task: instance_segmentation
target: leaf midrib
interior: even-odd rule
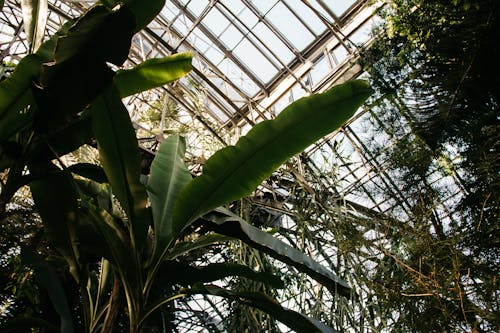
[[[225,180],[231,177],[246,164],[246,161],[252,158],[263,150],[269,143],[273,143],[279,140],[282,136],[277,133],[278,135],[273,136],[272,139],[263,144],[251,154],[249,158],[238,164],[226,177],[217,177],[216,184],[212,188],[219,189],[224,182],[225,184]],[[201,203],[185,222],[186,224],[191,222],[193,218],[199,216],[200,212],[200,207],[203,207],[203,203]],[[308,117],[302,117],[302,121],[295,122],[287,127],[287,133],[291,129],[295,128],[303,124]],[[357,98],[363,92],[358,92],[355,96],[351,96],[338,100],[338,103],[344,103],[349,100]],[[215,191],[211,191],[209,195],[205,201],[207,201],[215,196]],[[267,123],[270,124],[274,120],[268,120]],[[237,147],[238,142],[232,147]],[[261,123],[261,126],[264,126],[264,123]],[[279,118],[273,119],[275,120]]]

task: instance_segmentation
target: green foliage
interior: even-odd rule
[[[289,158],[306,148],[310,144],[344,124],[354,113],[366,98],[371,94],[371,90],[365,81],[354,80],[333,88],[324,94],[307,97],[300,100],[286,108],[276,119],[263,122],[257,125],[245,136],[240,139],[235,145],[221,149],[206,162],[203,174],[192,181],[181,193],[177,204],[174,208],[174,217],[173,226],[179,231],[201,215],[221,205],[238,199],[249,194],[278,167]]]
[[[151,202],[154,223],[155,237],[155,248],[153,252],[153,258],[157,259],[164,255],[164,252],[175,237],[172,220],[172,211],[180,190],[191,180],[191,176],[183,161],[185,150],[185,140],[177,136],[171,136],[162,143],[151,166],[151,173],[148,181],[149,195]]]
[[[223,149],[208,160],[203,174],[193,180],[183,161],[185,150],[184,139],[173,135],[163,142],[153,162],[146,188],[141,181],[139,147],[131,120],[121,98],[166,84],[186,74],[191,68],[191,55],[185,54],[147,61],[131,69],[114,72],[107,63],[121,66],[127,57],[133,33],[146,25],[162,8],[164,1],[156,1],[147,7],[143,1],[134,0],[115,7],[116,1],[106,1],[91,8],[79,19],[64,26],[52,39],[41,45],[37,52],[24,58],[11,76],[0,84],[0,164],[6,173],[6,181],[0,194],[2,215],[16,190],[29,183],[35,205],[43,224],[43,234],[47,241],[51,262],[25,252],[26,259],[39,277],[38,283],[50,297],[42,301],[44,309],[56,312],[61,319],[61,332],[111,330],[119,324],[128,326],[131,332],[139,332],[142,327],[164,329],[163,324],[152,319],[156,312],[169,311],[168,303],[183,296],[178,285],[187,286],[186,293],[213,294],[245,302],[267,312],[299,332],[314,331],[331,332],[326,326],[315,320],[283,308],[268,296],[252,292],[230,291],[200,284],[232,276],[239,276],[278,288],[284,287],[282,281],[271,273],[256,271],[247,266],[232,263],[214,264],[198,267],[192,266],[198,250],[240,239],[307,273],[336,292],[346,295],[349,288],[341,279],[302,253],[230,214],[221,220],[214,215],[202,218],[204,214],[249,194],[283,162],[347,121],[372,91],[364,81],[352,81],[336,87],[324,94],[304,98],[288,108],[275,120],[259,124],[234,146]],[[86,144],[97,143],[101,165],[83,164],[65,165],[63,156]],[[45,322],[33,317],[32,326],[46,326]],[[5,326],[19,324],[22,313]],[[202,225],[201,231],[193,232],[193,224]],[[210,233],[212,228],[231,237]],[[112,290],[108,281],[115,280]],[[114,321],[121,312],[122,320]]]
[[[214,224],[210,227],[216,232],[239,239],[251,246],[294,267],[298,270],[307,274],[321,283],[331,290],[332,294],[340,294],[345,296],[349,295],[350,289],[344,281],[336,276],[324,266],[320,265],[303,253],[272,236],[251,225],[229,211],[219,208],[214,213],[208,214],[205,218]]]
[[[154,0],[148,1],[147,5],[141,0],[101,0],[100,2],[109,8],[113,8],[118,5],[124,4],[131,10],[134,15],[136,24],[135,31],[138,31],[146,27],[159,13],[165,4],[165,0]]]
[[[118,199],[130,222],[129,226],[134,249],[141,248],[145,240],[149,222],[149,214],[146,210],[147,200],[146,190],[140,182],[140,162],[138,146],[134,130],[126,108],[122,103],[116,89],[112,87],[104,91],[94,102],[91,108],[91,114],[93,122],[93,128],[98,145],[101,163],[114,193]]]
[[[500,210],[499,192],[500,188],[499,159],[500,137],[499,106],[500,98],[498,57],[499,1],[482,0],[478,1],[395,1],[382,13],[387,23],[371,48],[364,53],[365,68],[370,73],[373,86],[381,97],[379,104],[373,106],[372,111],[384,128],[397,143],[391,147],[374,147],[373,152],[383,160],[390,161],[385,169],[399,189],[401,198],[409,207],[409,221],[413,228],[387,236],[393,248],[377,280],[368,282],[384,301],[381,305],[387,315],[393,310],[401,314],[393,323],[400,330],[430,331],[443,329],[460,332],[464,326],[469,330],[495,330],[498,326],[498,303],[490,296],[496,293],[495,281],[498,275],[499,237],[498,217]],[[453,183],[457,185],[460,192],[453,200],[449,200]],[[403,284],[404,295],[423,295],[403,297],[393,290]],[[446,176],[445,185],[439,186],[434,179]],[[404,129],[406,122],[413,132],[407,136]],[[388,197],[394,194],[382,193]]]
[[[316,320],[294,311],[283,308],[276,300],[264,294],[256,292],[237,292],[223,289],[217,286],[211,285],[196,284],[190,289],[185,289],[181,291],[189,294],[196,293],[206,294],[228,298],[234,300],[242,301],[252,307],[258,308],[269,313],[274,317],[296,331],[297,332],[310,332],[331,333],[335,333],[335,331]]]
[[[61,333],[70,333],[74,332],[73,325],[73,320],[69,306],[66,297],[65,292],[53,267],[47,263],[44,259],[29,250],[23,249],[21,255],[22,258],[25,264],[32,267],[39,282],[46,290],[53,304],[61,319],[60,329]]]
[[[77,246],[78,240],[77,232],[78,222],[77,220],[78,216],[77,194],[71,182],[71,177],[67,174],[59,172],[59,169],[50,163],[33,166],[29,167],[31,173],[45,176],[30,183],[30,189],[34,200],[37,204],[38,211],[44,223],[45,233],[59,253],[65,258],[69,265],[69,270],[76,281],[79,281],[81,273],[80,268],[79,255]],[[51,206],[54,201],[60,204],[60,209],[55,209]]]
[[[122,98],[128,96],[144,91],[161,86],[167,83],[177,80],[191,70],[191,62],[192,56],[188,53],[179,53],[166,58],[154,59],[147,60],[131,69],[125,70],[119,70],[114,77],[114,83]]]

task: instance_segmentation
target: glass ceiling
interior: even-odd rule
[[[163,134],[188,128],[200,128],[200,134],[187,137],[191,171],[196,173],[204,162],[206,151],[233,143],[257,122],[274,117],[289,104],[303,96],[325,90],[338,83],[362,75],[360,66],[356,64],[359,48],[369,42],[371,29],[377,21],[375,11],[379,4],[361,0],[272,0],[168,0],[161,13],[146,29],[135,35],[127,66],[139,63],[147,59],[188,51],[194,54],[194,70],[186,77],[173,84],[126,99],[126,103],[136,127],[140,144],[146,152],[154,152]],[[397,135],[380,133],[374,136],[373,124],[385,124],[376,114],[365,107],[340,131],[332,134],[310,147],[294,164],[298,171],[307,169],[312,178],[300,179],[300,171],[292,175],[299,183],[340,198],[360,215],[378,218],[384,213],[405,221],[411,213],[411,198],[404,198],[398,192],[392,176],[384,171],[385,161],[383,151],[375,157],[367,148],[374,143],[385,143],[388,149],[399,139],[410,134],[403,116],[396,118],[406,130]],[[0,16],[0,53],[3,63],[16,62],[26,54],[26,45],[19,0],[6,0]],[[49,12],[46,36],[50,36],[67,20],[78,16],[97,1],[49,0]],[[448,187],[450,192],[448,200],[457,202],[461,192],[451,177],[441,177],[436,166],[434,186]],[[336,252],[331,248],[322,252],[316,245],[333,237],[314,230],[318,237],[311,253],[318,261],[329,262]],[[161,120],[155,124],[144,121],[144,115],[149,109],[161,114]],[[286,196],[288,189],[264,184],[260,190]],[[175,103],[175,120],[167,122],[169,103]],[[387,189],[395,193],[390,198],[376,194],[378,189]],[[450,215],[444,207],[439,213]]]
[[[368,7],[365,1],[346,0],[324,1],[309,1],[291,0],[281,1],[219,0],[168,0],[160,15],[142,32],[134,37],[135,45],[129,59],[134,64],[149,58],[158,57],[178,52],[190,51],[195,54],[195,69],[190,80],[203,84],[207,94],[205,106],[214,120],[223,126],[244,126],[273,116],[289,103],[307,94],[326,89],[337,81],[351,64],[356,52],[356,47],[366,42],[373,20],[374,6]],[[19,1],[8,0],[0,21],[2,25],[2,57],[6,60],[18,60],[25,50]],[[49,2],[50,10],[47,34],[53,33],[66,19],[76,16],[97,1],[56,0]],[[189,85],[186,80],[181,81],[185,85]],[[359,74],[355,71],[348,76]]]

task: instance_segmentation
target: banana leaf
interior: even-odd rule
[[[174,81],[180,78],[189,72],[192,68],[192,55],[189,53],[180,53],[168,57],[151,59],[147,60],[136,66],[130,69],[117,71],[114,79],[114,83],[122,98],[128,96],[161,86]]]
[[[148,1],[140,0],[101,0],[101,2],[109,8],[113,8],[117,5],[123,3],[131,10],[134,15],[136,23],[135,32],[139,31],[148,25],[161,11],[165,4],[165,0],[146,0]]]
[[[339,333],[317,320],[297,312],[284,308],[274,299],[269,296],[259,292],[243,291],[236,291],[228,290],[212,285],[204,285],[200,283],[194,286],[190,289],[183,289],[180,293],[191,294],[202,294],[218,296],[248,305],[259,309],[269,314],[274,318],[283,323],[293,330],[299,333]]]
[[[30,126],[33,122],[35,109],[31,106],[34,102],[34,97],[32,91],[32,82],[38,79],[41,69],[42,63],[52,61],[57,41],[61,36],[65,34],[73,22],[71,21],[64,25],[48,40],[42,44],[35,54],[28,55],[21,60],[10,77],[0,83],[0,142],[6,141],[16,133]]]
[[[94,102],[90,109],[95,136],[97,140],[101,163],[114,193],[128,217],[130,237],[133,249],[140,251],[145,241],[150,222],[150,216],[147,207],[147,196],[146,191],[140,180],[140,162],[138,145],[134,130],[127,110],[123,104],[114,86],[110,85]]]
[[[185,142],[184,138],[177,136],[171,136],[163,141],[152,163],[150,176],[148,182],[148,193],[150,198],[154,224],[155,238],[155,248],[153,258],[159,258],[173,239],[172,220],[172,212],[173,206],[181,189],[191,180],[191,176],[183,161],[185,150]]]
[[[257,272],[247,266],[233,263],[217,263],[209,264],[205,266],[197,267],[192,266],[185,263],[174,261],[163,261],[157,275],[158,282],[162,285],[177,285],[187,286],[192,285],[198,282],[210,282],[233,276],[238,276],[247,278],[256,281],[264,283],[274,288],[279,289],[284,288],[284,283],[280,278],[268,272]]]
[[[36,278],[41,286],[46,290],[53,305],[55,310],[59,315],[61,319],[60,329],[61,333],[70,333],[74,332],[71,311],[69,307],[64,289],[54,269],[42,258],[36,253],[25,248],[21,249],[21,256],[23,263],[33,268],[36,274]],[[38,321],[38,324],[45,324],[42,322]]]
[[[95,6],[78,19],[65,36],[59,38],[55,51],[54,62],[43,65],[40,75],[40,83],[34,91],[39,110],[35,119],[35,128],[38,132],[49,133],[68,123],[93,100],[111,83],[114,73],[109,67],[108,62],[119,66],[126,60],[129,52],[134,25],[134,18],[131,12],[125,7],[112,11],[103,6]]]
[[[294,267],[299,271],[307,274],[328,288],[334,294],[339,294],[345,296],[350,296],[351,292],[347,284],[330,270],[315,261],[302,252],[296,249],[263,231],[251,225],[236,215],[225,209],[219,208],[217,210],[204,216],[204,218],[211,223],[208,226],[218,233],[239,239],[251,246],[268,254],[273,257],[282,261]]]
[[[80,280],[80,261],[78,247],[78,195],[72,185],[71,176],[67,173],[62,172],[54,165],[50,162],[29,166],[30,173],[34,175],[46,175],[30,183],[30,188],[35,204],[43,222],[44,229],[53,245],[64,257],[68,263],[72,275],[78,283]]]
[[[104,171],[100,166],[89,163],[77,163],[72,165],[67,168],[67,171],[74,173],[78,175],[94,181],[98,183],[107,183],[108,181],[106,175]]]
[[[187,242],[179,242],[175,244],[172,248],[170,248],[164,259],[169,260],[173,260],[192,251],[203,248],[213,245],[234,240],[234,238],[214,233],[209,234],[200,236],[194,240]]]
[[[353,80],[337,86],[322,94],[313,95],[299,100],[286,108],[276,119],[262,122],[253,127],[246,136],[239,139],[235,146],[230,146],[216,152],[205,164],[202,175],[192,180],[180,193],[174,209],[173,227],[176,232],[180,231],[201,215],[221,205],[241,198],[252,193],[259,184],[271,175],[273,171],[289,158],[303,150],[312,143],[343,125],[355,112],[368,97],[372,91],[366,81],[358,80]]]

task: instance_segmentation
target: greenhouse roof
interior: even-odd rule
[[[162,12],[144,29],[135,35],[126,68],[145,60],[187,51],[193,53],[193,70],[189,75],[172,84],[125,99],[126,105],[135,124],[140,145],[146,152],[154,153],[164,134],[187,128],[201,127],[205,136],[191,136],[187,138],[192,172],[196,173],[211,152],[206,149],[207,135],[212,146],[224,146],[232,144],[255,124],[273,118],[292,102],[304,96],[324,91],[339,83],[363,75],[361,67],[357,62],[360,49],[370,42],[372,29],[378,21],[376,10],[380,4],[365,0],[167,0]],[[390,147],[395,143],[395,136],[387,134],[389,129],[374,136],[374,123],[390,126],[366,108],[361,108],[345,126],[310,147],[298,158],[297,169],[292,172],[295,180],[313,193],[330,195],[360,216],[369,217],[377,221],[380,217],[395,216],[403,220],[411,214],[411,200],[400,194],[390,174],[385,173],[383,154],[372,154],[368,148],[372,144]],[[6,0],[0,16],[0,53],[4,63],[16,63],[27,54],[28,47],[23,29],[20,0]],[[46,37],[53,35],[67,20],[78,17],[97,1],[49,0],[49,6]],[[462,193],[452,176],[442,177],[436,169],[429,171],[435,185],[449,188],[449,202],[456,202]],[[316,247],[310,250],[317,261],[330,263],[335,250]],[[276,183],[263,185],[260,190],[273,192],[275,196],[287,196],[287,189]],[[143,121],[149,110],[155,110],[162,116],[157,129]],[[169,101],[175,103],[176,125],[171,129],[165,121]],[[317,231],[313,247],[330,236],[322,234],[332,231],[326,228]],[[405,118],[395,119],[404,130],[397,139],[410,134]],[[370,237],[382,237],[367,226],[364,231]],[[209,301],[203,298],[198,309],[206,308]],[[306,168],[312,176],[306,179],[300,173]],[[200,319],[189,315],[187,319],[197,321],[192,325],[200,325]],[[183,303],[194,312],[199,310],[192,304]],[[436,207],[444,215],[450,214],[446,209]],[[391,192],[391,197],[384,196],[381,189]],[[282,204],[281,213],[288,207]],[[186,322],[186,332],[191,327]],[[217,317],[216,311],[210,316]]]

